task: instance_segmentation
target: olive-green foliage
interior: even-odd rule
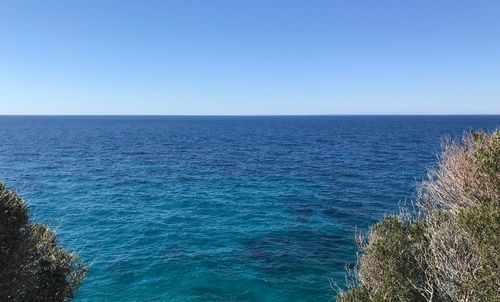
[[[461,285],[461,288],[474,292],[476,296],[480,297],[485,300],[488,299],[496,298],[500,301],[500,224],[500,207],[498,203],[490,202],[480,205],[476,205],[459,213],[457,223],[458,228],[466,234],[468,239],[470,248],[476,256],[480,265],[474,279]]]
[[[411,284],[412,279],[420,282],[423,278],[417,264],[414,254],[414,243],[421,243],[424,239],[421,223],[417,223],[409,224],[402,221],[399,217],[393,216],[389,216],[372,227],[371,233],[369,238],[369,244],[364,244],[362,252],[359,270],[362,274],[363,278],[363,283],[370,291],[373,299],[383,301],[391,300],[402,301],[422,301],[421,296]],[[382,275],[378,272],[384,272]]]
[[[339,300],[345,302],[369,301],[377,301],[375,302],[383,301],[382,298],[378,297],[371,297],[369,290],[363,285],[357,285],[350,284],[347,290],[348,291],[343,291],[339,293],[338,301]]]
[[[4,184],[0,182],[0,301],[65,301],[72,298],[79,285],[86,275],[87,269],[75,253],[69,253],[57,244],[55,233],[43,224],[32,223],[26,202],[15,193],[6,189]]]
[[[424,297],[416,287],[416,285],[426,283],[428,278],[422,271],[420,267],[420,260],[417,255],[421,248],[426,245],[425,230],[425,221],[415,221],[409,222],[398,216],[389,216],[373,226],[365,237],[361,237],[359,244],[361,251],[358,261],[356,276],[356,283],[350,284],[349,289],[339,293],[338,301],[426,301]]]
[[[414,215],[402,214],[388,217],[371,227],[368,233],[359,240],[360,252],[357,265],[353,273],[353,279],[347,290],[338,292],[337,301],[500,301],[500,130],[489,134],[482,132],[471,132],[466,134],[461,142],[446,142],[437,166],[429,171],[429,178],[421,184],[415,201],[419,211]]]

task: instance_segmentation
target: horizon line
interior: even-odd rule
[[[338,114],[0,114],[0,117],[27,117],[31,116],[36,117],[36,116],[43,117],[72,117],[70,116],[79,117],[134,117],[289,117],[298,117],[302,116],[307,117],[321,116],[325,117],[332,116],[500,116],[500,113],[455,113],[351,113],[340,113]]]

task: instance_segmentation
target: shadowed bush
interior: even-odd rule
[[[45,225],[32,222],[30,218],[26,202],[15,193],[7,190],[2,182],[0,184],[0,301],[65,301],[72,298],[79,285],[86,275],[87,270],[83,263],[78,257],[76,253],[69,253],[57,244],[55,233]]]
[[[357,264],[352,274],[352,280],[346,291],[339,291],[337,301],[500,301],[500,188],[500,130],[489,134],[482,132],[469,132],[460,142],[446,141],[436,168],[429,170],[428,179],[422,182],[418,189],[416,202],[418,213],[411,215],[407,213],[388,217],[371,227],[368,233],[358,238],[360,253]]]

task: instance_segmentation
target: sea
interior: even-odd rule
[[[493,130],[500,126],[500,116],[477,116],[0,116],[0,179],[29,202],[33,220],[50,224],[58,233],[59,242],[68,250],[77,251],[90,266],[90,272],[75,298],[76,302],[87,301],[332,301],[336,288],[346,286],[345,269],[354,265],[356,257],[355,234],[367,230],[369,226],[385,216],[398,212],[400,207],[411,207],[416,187],[436,161],[444,138],[461,138],[463,132],[472,129]]]

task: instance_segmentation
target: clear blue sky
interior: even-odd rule
[[[0,2],[0,114],[474,114],[500,114],[500,0],[443,1],[383,1],[314,1],[233,0],[125,1],[35,1],[14,0]]]

